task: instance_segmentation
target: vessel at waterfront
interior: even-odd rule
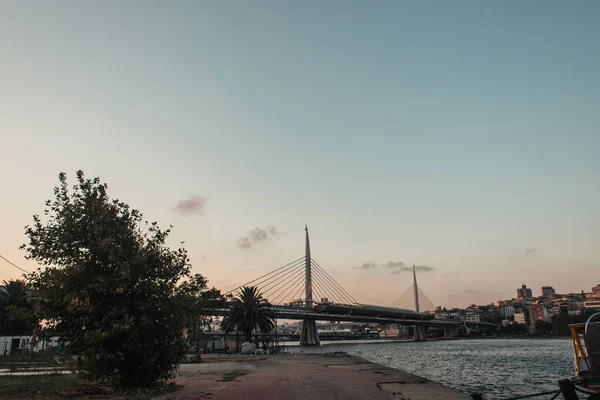
[[[573,343],[576,377],[570,381],[561,381],[560,385],[564,395],[568,392],[572,392],[577,391],[588,394],[597,394],[600,398],[600,313],[591,315],[585,323],[568,325],[570,326]]]

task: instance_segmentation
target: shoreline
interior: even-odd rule
[[[261,400],[266,399],[307,399],[315,400],[342,399],[355,399],[428,400],[432,399],[449,400],[464,400],[473,399],[470,395],[439,383],[404,371],[388,367],[342,352],[333,353],[285,353],[274,355],[205,355],[201,364],[182,364],[175,380],[176,384],[184,386],[181,390],[156,398],[163,400],[177,400],[193,398],[214,399],[212,400],[237,399]]]

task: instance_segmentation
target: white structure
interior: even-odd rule
[[[522,312],[515,312],[514,315],[514,319],[515,323],[524,324],[525,324],[525,314]]]
[[[480,322],[480,318],[479,314],[473,313],[466,313],[465,317],[465,321],[468,323],[478,323]]]
[[[0,356],[7,355],[13,353],[21,353],[30,351],[31,336],[20,336],[0,336]],[[46,340],[38,339],[36,346],[33,347],[33,352],[39,352],[46,349],[55,348],[58,346],[58,338],[55,337],[50,340]]]
[[[514,316],[515,312],[514,306],[506,305],[501,307],[500,308],[500,312],[502,317],[506,319],[509,319]]]

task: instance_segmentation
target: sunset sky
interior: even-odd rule
[[[0,133],[2,192],[0,199],[0,254],[26,270],[37,268],[17,247],[25,241],[24,228],[42,208],[62,170],[73,179],[78,168],[109,183],[109,192],[164,226],[174,224],[171,246],[184,241],[195,269],[225,291],[300,257],[304,250],[304,223],[310,227],[313,257],[360,302],[389,305],[411,285],[411,273],[387,267],[388,262],[433,266],[419,275],[420,285],[434,303],[450,308],[514,297],[522,282],[538,294],[542,285],[553,285],[558,292],[589,291],[600,279],[600,1],[262,1],[92,2],[1,1],[0,6]],[[0,280],[20,277],[20,271],[0,259]]]

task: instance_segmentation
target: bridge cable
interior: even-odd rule
[[[283,289],[283,293],[285,293],[285,291],[291,283],[295,283],[297,278],[301,276],[302,276],[304,271],[303,271],[301,267],[300,269],[294,271],[294,272],[286,281],[286,282],[281,285],[274,287],[269,290],[270,294],[268,295],[273,298],[274,298],[276,294],[281,292]],[[275,290],[273,291],[271,293],[271,290]]]
[[[282,278],[281,275],[302,265],[300,261],[293,264],[289,264],[286,268],[281,270],[275,274],[265,278],[257,282],[252,285],[258,288],[263,288],[270,283],[278,281]],[[251,283],[248,283],[242,286],[247,286]]]
[[[335,303],[339,294],[340,293],[336,293],[335,288],[331,288],[333,287],[325,281],[322,279],[324,279],[320,274],[316,268],[315,270],[315,282],[318,283],[320,288],[324,291],[326,295],[325,297],[330,298],[331,298]],[[341,299],[340,299],[339,303],[343,303],[347,300]]]
[[[259,282],[255,284],[255,286],[264,288],[269,286],[271,283],[278,282],[287,275],[286,272],[289,273],[289,271],[294,270],[299,267],[303,267],[303,265],[302,261],[299,261],[274,275]]]
[[[292,301],[300,296],[300,294],[303,288],[302,285],[302,281],[298,281],[300,282],[292,289],[292,291],[294,294],[292,297]]]
[[[280,272],[280,274],[284,273],[279,278],[271,280],[265,285],[260,287],[260,289],[263,293],[267,293],[274,289],[278,287],[277,285],[285,280],[287,276],[294,275],[299,271],[303,270],[303,264],[299,264]],[[270,289],[266,289],[270,287]]]
[[[394,307],[400,304],[404,304],[404,303],[408,297],[412,295],[414,298],[414,284],[413,284],[401,295],[392,303],[391,307]]]
[[[319,281],[323,285],[327,287],[332,293],[329,293],[334,301],[337,300],[336,297],[340,300],[339,303],[342,304],[346,303],[348,304],[352,304],[352,300],[345,295],[338,289],[326,280],[326,276],[321,273],[318,268],[315,268],[315,276]],[[323,281],[319,280],[323,278]]]
[[[431,311],[436,309],[434,308],[436,308],[434,304],[423,291],[419,288],[418,287],[419,295],[419,299],[420,301],[423,297],[425,301],[424,304],[423,311]],[[421,304],[420,306],[420,312],[421,310]]]
[[[354,304],[361,304],[349,293],[322,268],[316,261],[311,259],[314,263],[315,263],[317,267],[330,281],[333,284],[341,289],[349,298],[353,300]]]
[[[282,300],[287,296],[287,294],[292,292],[297,287],[299,283],[301,283],[304,278],[303,274],[299,272],[294,278],[286,287],[278,296],[273,298],[273,303],[276,304],[281,304],[276,301],[282,296],[284,296]],[[292,289],[289,292],[288,289]]]
[[[305,260],[305,257],[302,257],[298,259],[293,261],[292,262],[285,265],[255,279],[246,283],[246,284],[237,287],[233,289],[226,293],[224,294],[226,295],[232,293],[232,292],[245,286],[248,286],[254,282],[259,280],[272,274],[284,268],[301,260]]]
[[[324,268],[319,265],[316,261],[311,259],[315,264],[317,267],[317,269],[321,271],[325,277],[330,283],[336,287],[338,287],[346,296],[344,297],[351,299],[349,303],[360,304],[353,297],[352,295],[351,295],[324,270]]]
[[[410,309],[416,311],[415,307],[414,309],[415,302],[414,284],[409,289],[402,294],[393,304],[393,306],[400,308]]]
[[[322,285],[332,292],[328,293],[332,298],[333,302],[337,302],[340,304],[349,304],[349,305],[353,304],[353,301],[336,287],[332,285],[320,271],[316,268],[317,274],[316,274],[318,279],[324,279]]]

